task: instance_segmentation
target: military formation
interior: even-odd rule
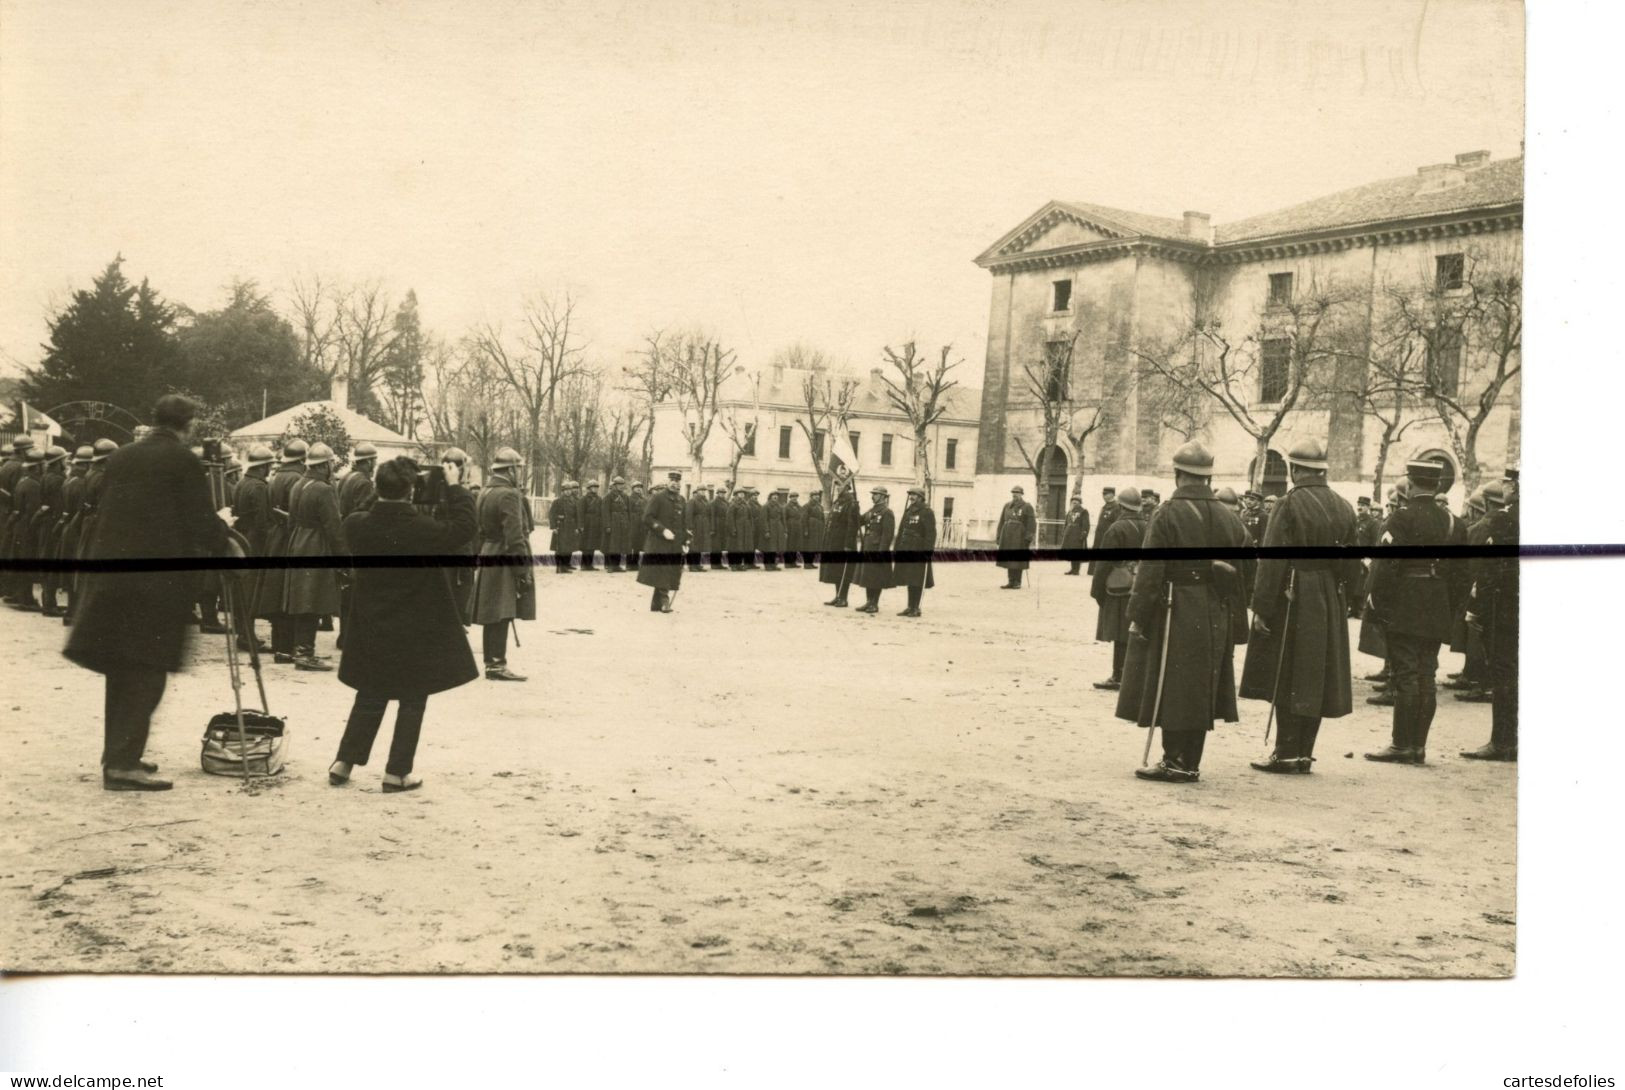
[[[1096,550],[1151,550],[1137,559],[1070,557],[1068,575],[1086,574],[1097,609],[1095,639],[1112,645],[1111,673],[1093,686],[1115,694],[1115,716],[1151,730],[1139,777],[1166,784],[1198,781],[1206,736],[1216,723],[1239,721],[1238,699],[1264,702],[1269,753],[1251,766],[1266,773],[1310,773],[1322,724],[1353,711],[1349,618],[1359,618],[1358,648],[1385,661],[1372,702],[1392,709],[1391,744],[1365,757],[1383,764],[1423,765],[1440,690],[1436,680],[1442,647],[1464,654],[1464,669],[1446,683],[1460,698],[1492,705],[1489,741],[1462,756],[1479,760],[1517,760],[1517,559],[1429,555],[1437,546],[1518,544],[1517,473],[1475,490],[1460,519],[1438,497],[1440,465],[1413,460],[1380,513],[1364,497],[1353,507],[1327,485],[1325,445],[1308,439],[1287,455],[1291,488],[1279,497],[1212,488],[1213,456],[1196,441],[1174,455],[1174,489],[1165,502],[1153,489],[1106,488],[1093,527]],[[864,591],[858,614],[875,615],[888,588],[906,591],[901,617],[918,618],[934,579],[937,524],[923,488],[910,488],[899,512],[884,485],[871,488],[863,508],[854,478],[838,476],[827,513],[821,492],[761,491],[749,484],[695,485],[684,496],[680,472],[656,488],[615,476],[602,496],[597,482],[564,481],[548,513],[557,572],[633,572],[650,591],[649,611],[671,613],[685,573],[806,569],[834,588],[828,606],[845,609],[852,585]],[[9,605],[73,623],[82,576],[71,570],[29,570],[27,559],[94,559],[106,459],[118,446],[107,439],[69,451],[17,439],[0,465],[0,555],[9,561],[0,590]],[[262,445],[213,463],[242,555],[292,561],[347,556],[346,525],[377,502],[375,448],[359,444],[344,475],[330,446],[294,439],[275,452]],[[487,681],[524,682],[507,661],[515,623],[537,617],[531,510],[521,483],[522,456],[506,447],[496,454],[474,499],[473,560],[448,564],[442,571],[465,628],[479,625]],[[283,563],[260,569],[233,602],[239,646],[259,651],[254,621],[268,622],[270,663],[318,673],[335,669],[316,636],[335,627],[341,650],[353,574],[329,564]],[[1008,590],[1021,590],[1037,535],[1037,514],[1018,485],[996,522],[996,561]],[[223,632],[220,573],[204,578],[193,621],[206,631]],[[1085,550],[1090,545],[1091,515],[1075,496],[1060,531],[1063,550]],[[1238,549],[1257,544],[1292,551],[1285,557],[1200,559],[1201,549]],[[421,465],[415,505],[425,515],[437,511],[434,461]],[[468,456],[453,447],[438,458],[441,478],[465,479]],[[1344,552],[1350,545],[1376,551],[1369,564]],[[1234,648],[1246,648],[1238,673]]]

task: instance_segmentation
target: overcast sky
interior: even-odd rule
[[[249,276],[278,291],[305,270],[416,289],[426,324],[454,336],[476,320],[513,316],[523,291],[574,289],[597,360],[618,367],[649,327],[687,322],[716,329],[752,365],[798,338],[866,367],[888,340],[953,341],[980,377],[989,283],[972,258],[1048,199],[1066,197],[1175,216],[1188,208],[1230,220],[1487,147],[1498,158],[1518,154],[1523,122],[1523,10],[1500,0],[1364,0],[1360,2],[906,3],[409,3],[0,0],[0,368],[37,361],[48,308],[122,252],[128,274],[195,308],[218,305],[231,278]]]

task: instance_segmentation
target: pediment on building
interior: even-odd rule
[[[1135,237],[1140,233],[1125,225],[1112,222],[1104,217],[1088,215],[1062,202],[1052,201],[1030,216],[976,259],[979,265],[1005,258],[1068,247]]]

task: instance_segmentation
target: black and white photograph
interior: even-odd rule
[[[1526,111],[1528,11],[1514,0],[815,3],[240,3],[3,2],[0,6],[0,804],[0,993],[67,979],[275,978],[757,978],[791,989],[866,978],[1046,980],[1100,1005],[1129,977],[1148,1008],[1190,979],[1512,982],[1522,975],[1520,709],[1555,731],[1520,672],[1520,645],[1569,634],[1519,623],[1525,572],[1580,540],[1523,518],[1521,491],[1613,471],[1556,448],[1595,413],[1547,348],[1525,382],[1526,182],[1546,173]],[[20,1043],[0,1070],[73,1069]],[[1588,763],[1576,733],[1541,760]]]

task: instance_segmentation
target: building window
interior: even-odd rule
[[[812,448],[815,461],[821,461],[824,457],[826,432],[822,429],[815,431],[813,438]]]
[[[748,457],[756,455],[756,424],[746,424],[744,428],[745,439],[742,451],[743,455]]]
[[[881,465],[888,466],[892,465],[893,449],[893,435],[889,434],[883,434],[882,438],[881,455]]]
[[[1464,255],[1459,253],[1440,255],[1436,257],[1436,281],[1438,290],[1444,291],[1459,290],[1464,286]]]
[[[861,457],[860,450],[860,445],[861,433],[856,431],[851,431],[849,434],[849,442],[852,454],[857,457]]]
[[[1269,288],[1268,303],[1272,306],[1286,306],[1292,301],[1293,291],[1294,274],[1290,272],[1269,274]]]
[[[1070,309],[1070,299],[1073,282],[1069,279],[1054,281],[1052,285],[1052,311],[1057,312],[1064,312]]]
[[[1462,345],[1462,336],[1458,330],[1440,330],[1432,342],[1428,345],[1426,375],[1426,386],[1429,391],[1448,397],[1455,397],[1459,391]]]
[[[946,441],[945,464],[945,468],[951,470],[956,469],[957,453],[957,447],[958,439],[950,438]]]
[[[1071,342],[1067,340],[1054,340],[1046,343],[1045,354],[1045,401],[1052,403],[1066,400],[1069,388],[1068,376],[1070,359]]]
[[[780,426],[778,458],[787,459],[791,456],[791,446],[792,428],[788,426]]]
[[[1287,394],[1289,380],[1291,344],[1285,337],[1262,340],[1260,348],[1260,401],[1267,403],[1281,402]]]
[[[952,518],[954,507],[954,497],[946,497],[943,501],[943,519],[947,520]]]

